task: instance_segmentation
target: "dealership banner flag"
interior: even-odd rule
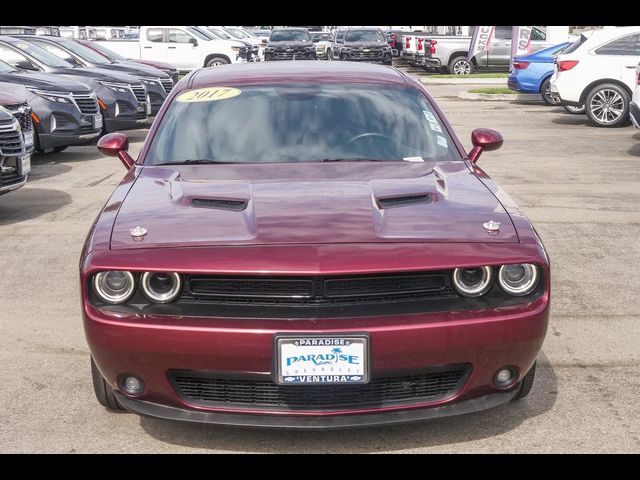
[[[473,57],[490,49],[490,44],[494,36],[495,30],[495,26],[475,26],[468,55],[469,62]]]
[[[510,65],[512,65],[514,58],[519,55],[524,55],[531,52],[531,38],[532,26],[513,26],[512,34],[511,55],[511,60]]]

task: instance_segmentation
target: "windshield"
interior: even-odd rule
[[[12,46],[22,50],[25,54],[30,56],[48,67],[59,68],[73,68],[73,65],[57,56],[38,46],[27,42],[12,43]]]
[[[418,162],[456,160],[460,157],[451,139],[424,95],[414,88],[401,86],[354,84],[281,84],[212,88],[183,92],[170,106],[152,141],[145,163],[149,165],[208,162],[235,163],[282,163],[336,161],[399,161]]]
[[[7,73],[16,72],[17,70],[12,67],[8,64],[0,60],[0,73]]]
[[[89,48],[75,41],[71,40],[66,40],[59,43],[60,46],[70,51],[89,63],[100,64],[108,64],[112,63],[109,59]]]
[[[240,30],[230,28],[226,28],[225,31],[234,37],[238,39],[242,39],[250,37],[246,33]]]
[[[310,33],[312,41],[316,42],[321,41],[330,41],[332,38],[332,34],[328,32],[322,32],[318,33]]]
[[[309,32],[302,30],[277,30],[272,32],[269,41],[272,42],[310,42]]]
[[[347,32],[345,42],[386,42],[385,38],[381,31],[371,30],[352,30]]]
[[[187,27],[187,31],[188,31],[198,38],[202,40],[208,41],[213,39],[216,37],[205,31],[197,27]]]
[[[104,46],[94,42],[92,42],[87,47],[98,51],[105,55],[110,59],[114,60],[125,61],[126,59],[125,57],[111,50]]]
[[[218,37],[222,39],[232,39],[232,36],[228,33],[220,29],[213,28],[209,27],[209,30]]]

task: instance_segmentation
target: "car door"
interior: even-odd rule
[[[165,29],[156,27],[148,27],[143,35],[141,35],[139,42],[140,42],[141,50],[140,54],[142,59],[147,60],[163,62],[167,62],[167,46],[164,41]]]
[[[188,69],[200,66],[199,52],[192,42],[195,38],[185,30],[177,28],[166,28],[167,54],[167,62],[179,68]]]
[[[488,54],[488,66],[493,67],[503,67],[508,68],[510,63],[512,35],[512,26],[496,26],[494,37],[492,40]]]

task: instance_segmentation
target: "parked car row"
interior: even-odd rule
[[[0,35],[0,160],[0,194],[16,189],[25,184],[30,168],[30,154],[34,151],[45,153],[59,152],[70,146],[85,144],[95,140],[103,133],[143,127],[156,115],[178,77],[177,69],[167,64],[129,61],[104,48],[96,48],[95,43],[56,36],[25,35],[26,28],[15,35]]]
[[[400,43],[402,47],[399,54],[402,59],[414,66],[418,66],[428,69],[437,69],[450,74],[461,75],[467,75],[479,70],[485,70],[508,71],[511,58],[512,26],[496,26],[494,35],[490,48],[485,52],[478,54],[472,59],[468,60],[468,54],[471,43],[472,36],[451,36],[417,32],[404,33]],[[548,42],[546,33],[542,28],[532,27],[531,44],[533,52],[553,45]],[[397,33],[393,41],[397,45]]]
[[[508,81],[509,88],[515,91],[530,93],[540,93],[545,101],[552,105],[561,105],[571,113],[586,114],[591,123],[600,127],[618,127],[632,124],[637,127],[640,116],[637,91],[640,86],[640,26],[634,26],[583,32],[575,42],[559,44],[529,55],[514,57],[513,68]]]
[[[285,60],[312,60],[321,59],[341,61],[361,61],[391,65],[393,53],[384,32],[380,28],[354,27],[340,27],[332,32],[310,32],[305,28],[293,27],[274,28],[265,47],[264,61]]]

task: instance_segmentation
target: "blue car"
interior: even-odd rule
[[[513,61],[513,68],[508,80],[508,88],[515,91],[526,93],[540,93],[545,102],[551,105],[555,105],[559,104],[559,99],[554,100],[550,94],[550,79],[554,71],[554,65],[555,57],[568,47],[572,43],[567,42],[543,49],[527,55],[515,57]]]

